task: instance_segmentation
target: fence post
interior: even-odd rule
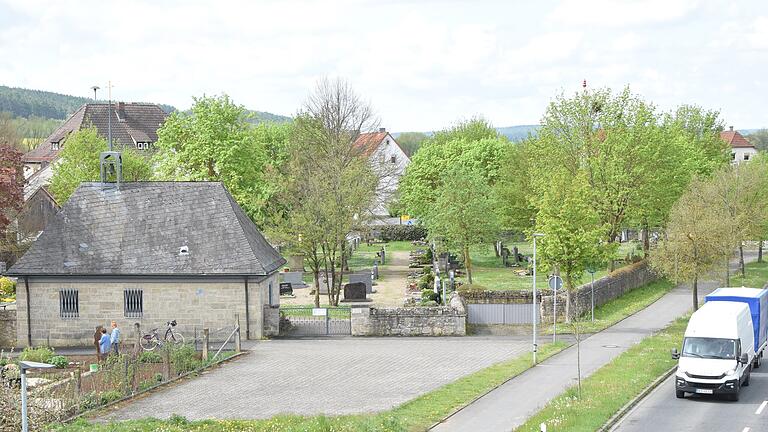
[[[129,378],[129,359],[127,355],[124,355],[123,367],[124,375],[124,395],[127,395],[126,396],[131,394],[131,381]]]
[[[241,351],[241,346],[240,329],[239,318],[239,314],[235,314],[235,351],[238,353],[242,352]]]
[[[76,365],[76,369],[74,372],[74,396],[75,400],[79,400],[81,387],[82,383],[81,372],[82,374],[79,362]]]
[[[168,381],[170,378],[170,344],[166,344],[163,348],[163,377],[164,381]]]
[[[140,323],[137,322],[134,324],[136,337],[133,351],[134,357],[138,356],[141,350],[141,339],[142,337],[140,327]]]
[[[202,359],[204,362],[208,361],[209,355],[208,351],[209,347],[209,329],[207,328],[203,328],[203,338],[202,355]]]

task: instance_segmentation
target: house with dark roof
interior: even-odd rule
[[[189,337],[205,328],[216,329],[232,325],[237,315],[246,338],[256,339],[278,332],[274,323],[279,302],[276,274],[286,261],[267,241],[220,182],[142,182],[115,184],[94,182],[81,184],[32,246],[6,274],[18,278],[17,301],[17,335],[19,346],[46,344],[57,346],[90,345],[95,327],[116,320],[123,329],[131,329],[136,322],[145,330],[163,326],[168,321],[177,320],[179,331]]]
[[[359,134],[354,143],[354,147],[360,149],[368,158],[373,168],[379,176],[379,184],[377,188],[377,195],[375,204],[371,211],[376,218],[382,220],[386,219],[389,215],[388,207],[394,198],[401,178],[410,162],[410,158],[393,137],[385,128],[380,128],[378,132],[364,133]]]
[[[730,126],[728,131],[724,131],[720,133],[720,137],[731,146],[731,160],[734,165],[749,160],[758,153],[757,148],[753,145],[737,131],[735,131],[733,126]]]

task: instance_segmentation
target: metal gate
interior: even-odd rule
[[[317,308],[307,307],[280,306],[280,335],[289,337],[296,336],[318,336],[351,335],[351,309],[347,307]]]
[[[467,304],[468,322],[471,324],[531,324],[533,316],[532,304]],[[537,310],[536,317],[537,322],[540,322],[540,317]]]

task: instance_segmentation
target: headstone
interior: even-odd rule
[[[366,294],[366,285],[361,282],[351,283],[345,284],[343,289],[344,297],[343,302],[361,302],[368,301]]]
[[[381,253],[380,251],[381,256],[382,264],[386,264],[386,252],[384,248],[382,246]]]
[[[519,251],[517,246],[514,246],[513,249],[513,255],[514,265],[518,265],[521,260],[520,257]]]
[[[440,270],[446,270],[448,269],[449,257],[448,253],[444,253],[439,255],[438,261],[438,265]]]
[[[282,278],[282,282],[290,283],[293,288],[303,288],[309,286],[302,281],[303,273],[301,272],[281,272]]]
[[[349,282],[350,284],[359,282],[365,284],[366,293],[373,293],[372,286],[372,282],[370,274],[370,271],[366,271],[366,273],[357,273],[349,275]]]
[[[304,272],[304,255],[292,255],[288,257],[288,263],[289,269],[293,272]]]
[[[330,278],[323,272],[320,273],[319,290],[320,294],[328,294],[328,289],[329,285],[332,285],[332,278]]]
[[[372,272],[372,278],[378,280],[379,276],[379,273],[378,262],[374,261]]]
[[[284,282],[279,284],[279,288],[280,296],[292,296],[293,294],[292,284]]]
[[[508,248],[502,246],[501,250],[501,254],[502,262],[504,267],[508,267],[509,265],[509,260],[510,252]]]

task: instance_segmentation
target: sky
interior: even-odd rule
[[[608,0],[552,1],[256,1],[74,1],[0,0],[0,84],[90,97],[93,84],[105,88],[111,79],[114,100],[166,103],[186,110],[197,96],[227,93],[235,102],[251,109],[286,115],[295,114],[321,77],[343,77],[376,110],[381,125],[393,131],[427,131],[443,129],[463,119],[482,116],[498,127],[539,123],[549,101],[557,94],[578,92],[585,78],[589,87],[609,87],[618,91],[625,86],[665,111],[682,104],[695,104],[720,111],[725,124],[741,129],[768,127],[768,8],[763,0],[737,1],[612,1]]]

